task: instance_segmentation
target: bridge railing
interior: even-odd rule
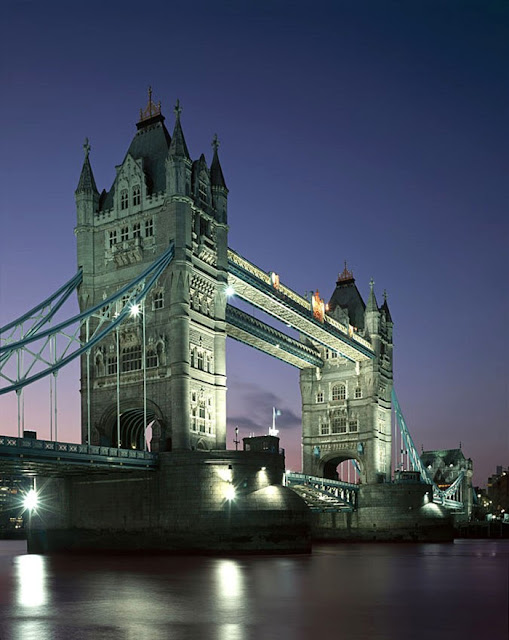
[[[22,438],[0,435],[0,447],[7,447],[27,449],[36,452],[50,452],[69,454],[79,454],[99,456],[105,456],[115,458],[146,460],[155,462],[157,459],[157,454],[140,450],[115,448],[96,445],[92,445],[72,443],[66,443],[28,438]]]

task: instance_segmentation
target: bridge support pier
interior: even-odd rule
[[[114,552],[119,551],[204,552],[249,552],[302,553],[310,550],[310,513],[302,499],[281,483],[284,469],[284,456],[272,453],[235,451],[215,451],[211,452],[170,452],[160,454],[160,467],[157,471],[100,474],[91,476],[74,476],[63,479],[49,479],[41,492],[42,508],[33,516],[28,538],[28,550],[32,553],[85,550]]]

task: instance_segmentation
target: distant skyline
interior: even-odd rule
[[[7,2],[2,11],[1,60],[3,142],[0,151],[2,233],[0,239],[0,326],[15,318],[60,286],[76,269],[74,193],[81,169],[85,136],[91,141],[90,157],[98,189],[109,189],[135,132],[140,108],[145,106],[149,84],[172,131],[174,101],[181,99],[183,131],[193,160],[203,152],[210,164],[212,135],[220,136],[219,154],[229,192],[229,245],[261,268],[278,272],[283,282],[300,293],[318,289],[327,301],[346,260],[366,301],[372,276],[379,304],[386,288],[394,325],[394,385],[418,450],[461,447],[474,463],[474,482],[483,485],[498,465],[509,465],[509,340],[509,229],[508,202],[509,6],[502,2],[407,2],[392,0],[381,2],[198,2],[177,8],[157,0],[142,8],[139,3],[87,3],[77,18],[68,3]],[[300,469],[300,395],[297,370],[229,339],[228,344],[228,448],[232,448],[236,424],[241,436],[264,432],[270,427],[273,405],[283,412],[277,421],[289,468]],[[59,379],[59,439],[79,439],[79,372],[72,364]],[[25,426],[48,438],[47,382],[27,393]],[[16,433],[16,399],[0,396],[0,433]]]

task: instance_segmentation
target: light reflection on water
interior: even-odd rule
[[[0,542],[0,640],[319,640],[323,637],[344,640],[392,640],[400,636],[414,640],[484,639],[488,628],[490,640],[507,640],[509,541],[460,541],[450,545],[322,545],[310,556],[271,556],[219,558],[163,556],[27,556],[18,543]]]

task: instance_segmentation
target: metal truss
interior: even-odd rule
[[[440,489],[434,481],[420,457],[409,431],[395,392],[393,388],[392,393],[392,402],[397,421],[405,448],[410,458],[411,463],[414,470],[420,473],[421,479],[424,483],[432,485],[433,489],[433,501],[437,503],[452,509],[463,508],[463,503],[460,499],[460,492],[462,481],[464,477],[464,473],[462,470],[455,481],[446,489]]]
[[[48,299],[20,318],[2,329],[2,335],[6,330],[10,336],[16,335],[16,331],[21,332],[21,337],[14,341],[6,340],[7,344],[1,344],[0,350],[0,395],[13,391],[19,393],[26,386],[50,374],[56,375],[59,370],[73,360],[90,350],[139,309],[147,294],[174,256],[174,247],[172,243],[167,250],[136,278],[105,300],[81,313],[52,327],[45,328],[57,311],[82,280],[80,272],[71,280]],[[7,373],[7,364],[12,356],[16,357],[15,373]],[[23,333],[23,324],[32,319],[32,324],[29,330]],[[39,314],[49,308],[46,316]],[[52,300],[53,306],[47,303]]]
[[[369,342],[356,334],[348,327],[342,325],[329,316],[325,314],[322,322],[314,318],[309,301],[277,281],[277,286],[271,282],[271,276],[260,269],[232,250],[228,248],[228,282],[238,296],[247,302],[269,314],[307,336],[316,342],[348,359],[354,362],[373,359],[375,355]]]
[[[245,312],[228,304],[226,308],[226,327],[228,336],[246,344],[300,369],[311,367],[322,367],[324,363],[318,351],[314,348],[288,336]]]
[[[311,509],[317,511],[354,511],[357,507],[357,502],[359,486],[351,483],[327,479],[294,472],[285,473],[286,485],[294,490],[301,495]]]

